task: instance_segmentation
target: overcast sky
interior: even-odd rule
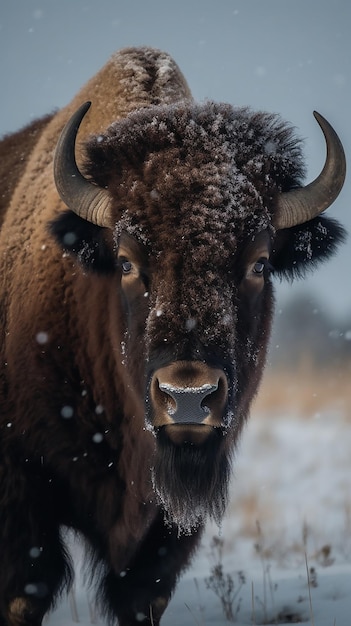
[[[279,113],[294,124],[305,141],[308,170],[307,182],[315,177],[323,166],[325,153],[323,137],[311,113],[315,108],[332,123],[342,139],[349,162],[351,153],[351,126],[349,119],[351,108],[351,0],[211,0],[63,0],[0,0],[0,63],[1,101],[0,134],[15,130],[32,119],[67,103],[85,81],[99,69],[116,49],[126,46],[148,44],[170,52],[183,70],[196,99],[209,98]],[[351,238],[334,259],[311,275],[303,288],[323,299],[324,307],[342,316],[351,315]],[[340,219],[351,233],[351,185],[348,179],[345,187],[328,214]],[[283,299],[303,286],[279,287],[279,298]]]

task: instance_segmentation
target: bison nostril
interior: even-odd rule
[[[219,377],[218,381],[214,389],[211,390],[202,401],[202,405],[204,409],[208,413],[212,413],[217,411],[223,408],[226,402],[227,398],[228,389],[226,380],[224,376],[223,377]]]
[[[166,408],[168,414],[171,416],[176,412],[177,406],[177,402],[166,387],[168,387],[164,384],[158,382],[159,398],[161,399],[163,403]]]
[[[164,393],[167,398],[167,412],[173,418],[176,423],[199,423],[203,422],[210,412],[210,409],[205,402],[206,398],[214,393],[218,389],[218,384],[205,384],[198,387],[176,387],[167,383],[159,383],[160,390]]]
[[[203,425],[215,427],[220,427],[224,425],[228,399],[228,387],[227,378],[223,370],[213,368],[202,362],[176,361],[155,371],[150,382],[150,421],[155,428],[168,425]]]

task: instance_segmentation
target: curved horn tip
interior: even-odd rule
[[[78,109],[77,112],[78,114],[78,111],[82,113],[82,120],[84,116],[87,112],[88,112],[91,106],[91,100],[86,100],[88,101],[82,103]]]
[[[313,113],[313,115],[319,124],[319,120],[321,120],[326,121],[326,120],[318,111],[314,110]]]
[[[329,122],[317,111],[312,112],[323,133],[326,143],[327,156],[323,169],[319,176],[305,187],[288,191],[281,194],[278,203],[278,212],[275,221],[275,226],[277,230],[294,226],[310,220],[324,211],[335,201],[343,186],[346,174],[346,162],[345,153],[340,139],[336,132]]]
[[[87,101],[76,110],[68,121],[62,131],[56,147],[53,164],[55,185],[59,195],[68,208],[84,219],[102,227],[110,228],[113,221],[111,214],[111,200],[108,192],[94,185],[83,176],[76,163],[75,152],[76,137],[81,123],[92,102]]]
[[[90,108],[92,103],[90,102],[92,101],[87,101],[82,104],[79,107],[73,114],[71,118],[75,123],[74,130],[78,131],[78,129],[83,119]]]
[[[333,136],[335,136],[340,144],[341,146],[341,142],[335,130],[328,120],[321,114],[318,111],[314,110],[313,115],[324,134],[324,136],[328,130]]]
[[[319,111],[313,110],[313,115],[319,126],[322,130],[322,131],[325,136],[325,128],[329,128],[330,129],[335,133],[334,129],[332,128],[330,124],[325,117],[318,112]]]
[[[323,133],[326,140],[327,146],[327,154],[333,145],[334,151],[337,149],[338,154],[334,156],[338,159],[338,172],[335,174],[338,176],[340,183],[340,191],[343,185],[346,175],[346,158],[344,149],[340,138],[337,133],[333,127],[323,115],[316,111],[313,111],[313,114]],[[333,142],[328,141],[328,136],[332,138]]]

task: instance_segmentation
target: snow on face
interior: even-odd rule
[[[244,245],[263,230],[273,231],[272,222],[276,194],[299,184],[303,169],[299,144],[294,138],[291,129],[274,115],[252,112],[248,108],[235,109],[229,105],[210,102],[200,105],[185,101],[173,105],[155,106],[136,111],[123,120],[113,124],[99,141],[93,139],[88,148],[90,163],[88,171],[97,184],[108,189],[114,200],[116,215],[116,241],[123,231],[134,237],[147,249],[153,265],[154,287],[154,299],[147,323],[149,334],[153,333],[156,319],[164,328],[169,327],[171,315],[175,338],[186,326],[186,320],[196,319],[198,331],[206,342],[232,343],[231,330],[235,321],[235,286],[230,275],[235,256]]]
[[[263,113],[254,113],[245,107],[236,109],[229,105],[209,102],[201,105],[185,101],[177,104],[144,108],[111,125],[105,134],[91,140],[88,146],[89,163],[87,170],[101,187],[107,187],[115,200],[117,229],[124,227],[120,222],[122,215],[128,215],[133,224],[147,232],[153,245],[162,245],[162,234],[168,239],[175,232],[167,227],[176,227],[175,236],[191,234],[204,237],[207,231],[220,237],[220,243],[225,233],[237,239],[243,232],[263,230],[271,221],[273,208],[272,199],[276,193],[300,184],[303,167],[299,142],[294,137],[291,128],[274,115]]]

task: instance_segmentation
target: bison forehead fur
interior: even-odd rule
[[[101,612],[119,626],[158,625],[181,571],[189,564],[208,516],[219,522],[226,507],[232,455],[263,371],[273,311],[273,275],[293,278],[330,256],[344,236],[339,224],[319,214],[332,203],[342,186],[345,167],[342,147],[334,130],[323,117],[319,119],[331,155],[320,177],[305,189],[300,185],[304,170],[301,147],[291,127],[274,115],[214,103],[196,104],[176,63],[165,53],[149,48],[131,48],[120,51],[85,85],[67,107],[0,141],[0,331],[0,557],[0,625],[39,626],[63,589],[68,589],[74,575],[61,530],[67,526],[85,536]]]
[[[184,102],[173,105],[153,107],[130,114],[127,119],[112,125],[105,134],[92,138],[87,147],[88,157],[87,171],[98,185],[108,188],[114,200],[119,231],[125,226],[137,236],[141,229],[154,246],[169,250],[170,236],[177,246],[190,237],[197,255],[199,246],[213,245],[222,259],[226,251],[230,254],[239,240],[244,236],[254,235],[269,225],[274,207],[272,200],[278,191],[300,185],[303,168],[300,143],[294,136],[292,129],[275,116],[264,113],[253,113],[248,108],[237,109],[225,104],[208,103],[201,105]]]

